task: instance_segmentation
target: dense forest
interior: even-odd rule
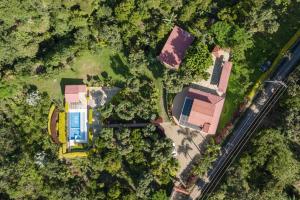
[[[123,89],[110,103],[101,109],[101,119],[104,123],[108,118],[121,121],[149,121],[161,116],[163,111],[159,102],[163,87],[170,93],[176,93],[195,79],[207,78],[206,70],[211,62],[209,54],[214,45],[231,48],[234,65],[225,108],[230,111],[226,119],[230,118],[234,110],[244,98],[246,92],[261,72],[258,72],[259,65],[275,57],[281,47],[299,28],[299,3],[295,0],[246,0],[236,1],[192,0],[81,0],[0,0],[0,187],[0,199],[146,199],[161,200],[168,199],[178,164],[171,155],[172,143],[158,130],[152,126],[136,129],[114,129],[104,128],[95,140],[94,151],[85,159],[59,160],[57,156],[58,147],[52,143],[47,134],[47,120],[49,108],[52,103],[62,107],[61,86],[65,78],[81,79],[88,85],[118,86]],[[216,197],[221,196],[239,199],[239,195],[260,195],[264,192],[275,198],[293,194],[297,170],[297,159],[293,150],[297,149],[299,128],[293,121],[299,111],[299,99],[293,98],[282,101],[282,110],[292,109],[293,116],[286,112],[280,127],[264,130],[257,136],[266,140],[281,141],[277,142],[268,141],[275,146],[267,149],[279,150],[285,160],[275,157],[268,169],[263,167],[268,161],[269,154],[261,155],[262,160],[252,161],[252,154],[259,156],[264,146],[257,140],[253,141],[254,148],[246,152],[241,161],[249,171],[245,172],[242,181],[237,174],[225,188],[216,193]],[[175,23],[197,37],[179,71],[169,71],[157,61],[156,57],[159,53]],[[290,168],[276,168],[276,159],[280,159],[280,164],[291,163]],[[265,185],[258,185],[256,177],[263,177]],[[234,188],[247,184],[248,193],[242,192],[245,188]],[[252,174],[254,168],[260,169],[256,174]],[[298,102],[297,106],[289,106]],[[277,138],[269,137],[270,134]]]
[[[300,136],[300,117],[300,70],[299,65],[295,72],[289,78],[288,83],[289,87],[284,97],[264,121],[262,127],[255,135],[246,149],[227,173],[225,179],[216,192],[212,195],[211,199],[272,199],[276,200],[293,199],[300,199],[300,159],[299,155],[300,149]]]

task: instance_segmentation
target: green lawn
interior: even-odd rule
[[[87,75],[99,75],[103,72],[105,72],[114,80],[121,81],[125,79],[122,73],[118,68],[127,68],[124,64],[124,56],[120,54],[115,53],[111,50],[106,48],[101,50],[96,53],[92,53],[88,51],[81,52],[80,56],[76,58],[70,66],[54,75],[46,78],[38,76],[31,77],[27,77],[23,79],[26,83],[36,85],[40,91],[44,91],[48,93],[52,99],[62,98],[62,87],[66,84],[71,84],[82,83],[87,77]]]
[[[226,97],[222,112],[219,123],[218,127],[218,131],[222,130],[225,126],[231,119],[233,115],[233,114],[236,110],[237,109],[237,105],[235,104],[236,100],[236,95],[233,94],[228,92],[226,95]]]
[[[69,84],[81,84],[87,77],[87,75],[100,75],[102,78],[102,72],[106,72],[109,77],[113,80],[123,82],[128,78],[129,73],[128,64],[126,59],[124,55],[120,53],[116,53],[112,50],[108,48],[105,48],[100,50],[95,53],[88,51],[81,52],[79,56],[65,69],[47,77],[47,78],[39,76],[23,77],[20,81],[30,84],[36,85],[40,91],[47,92],[52,99],[63,99],[63,89],[64,85]],[[145,67],[144,71],[144,75],[153,80],[155,86],[158,92],[157,105],[158,112],[165,120],[169,120],[164,110],[162,99],[163,91],[162,82],[161,78],[156,78],[151,70]]]
[[[161,78],[158,78],[154,80],[155,87],[158,89],[158,97],[157,101],[158,111],[159,115],[162,117],[163,121],[169,121],[169,117],[168,117],[164,107],[163,98],[163,84]]]

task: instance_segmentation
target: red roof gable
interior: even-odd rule
[[[228,84],[231,71],[232,67],[232,62],[225,62],[222,68],[221,76],[218,84],[218,92],[225,93],[226,93],[227,88]]]
[[[66,102],[71,103],[78,102],[79,100],[79,93],[85,93],[86,91],[86,85],[66,85],[65,88],[65,98]]]
[[[159,60],[164,64],[169,67],[174,69],[178,69],[179,65],[180,65],[185,55],[187,48],[190,46],[194,39],[194,37],[190,34],[179,27],[175,26],[172,31],[160,54],[159,56]]]
[[[188,97],[193,99],[193,103],[188,119],[188,123],[200,127],[202,127],[202,131],[207,133],[210,134],[215,134],[218,124],[219,120],[222,110],[225,98],[209,93],[195,89],[191,88],[190,87],[187,96]]]
[[[65,94],[76,94],[82,92],[86,92],[86,85],[66,85],[65,88]]]
[[[215,57],[219,57],[219,50],[220,50],[222,49],[218,46],[215,46],[213,50],[212,49],[212,53]]]

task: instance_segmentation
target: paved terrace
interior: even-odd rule
[[[89,87],[89,95],[90,97],[88,102],[88,106],[94,110],[93,113],[93,115],[92,128],[95,135],[100,132],[101,129],[100,116],[102,114],[95,110],[110,101],[114,95],[116,95],[120,90],[120,88],[114,87],[110,88],[104,87]]]
[[[192,83],[199,86],[203,88],[199,88],[199,89],[203,90],[212,90],[216,91],[218,88],[217,86],[219,81],[222,70],[222,64],[224,64],[224,62],[228,61],[230,57],[230,54],[228,50],[219,49],[217,52],[214,52],[212,53],[213,65],[210,66],[207,71],[210,75],[208,79],[207,80],[203,80],[194,82]]]
[[[170,122],[166,122],[160,124],[164,129],[166,136],[172,140],[175,144],[175,147],[178,154],[176,157],[178,159],[179,163],[179,169],[177,173],[177,177],[182,181],[186,181],[187,175],[191,168],[192,164],[195,159],[200,156],[201,149],[203,148],[203,144],[205,137],[199,132],[188,130],[177,125],[175,125]]]

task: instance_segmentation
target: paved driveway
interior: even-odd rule
[[[177,173],[177,177],[184,181],[185,181],[187,177],[187,173],[192,166],[192,162],[200,156],[200,152],[203,147],[204,139],[204,137],[198,132],[192,130],[188,130],[184,128],[182,128],[177,125],[175,125],[170,122],[166,122],[160,124],[164,129],[166,136],[172,140],[175,144],[175,147],[178,153],[176,157],[178,159],[180,167]]]

